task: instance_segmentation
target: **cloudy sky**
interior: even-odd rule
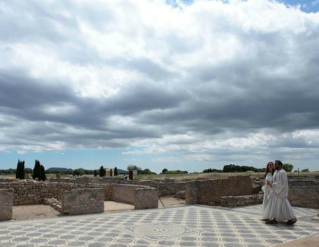
[[[57,1],[27,0],[0,0],[0,169],[16,167],[17,159],[25,159],[28,167],[33,167],[36,158],[48,168],[52,166],[95,169],[100,166],[124,168],[131,163],[158,172],[164,168],[198,171],[208,168],[220,168],[229,163],[262,167],[270,160],[279,159],[300,168],[319,169],[319,0],[301,0],[201,0],[195,1],[165,0],[65,0]]]

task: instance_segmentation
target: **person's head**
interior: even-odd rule
[[[281,170],[283,165],[281,161],[280,160],[276,160],[275,163],[275,169],[277,170]]]
[[[266,168],[266,176],[269,172],[274,173],[274,166],[273,162],[268,162]]]
[[[268,162],[266,169],[267,172],[273,172],[274,168],[274,163],[272,162]]]

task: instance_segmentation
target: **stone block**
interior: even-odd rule
[[[12,218],[13,200],[14,190],[12,189],[0,189],[0,221],[11,220]]]
[[[81,188],[68,191],[64,192],[62,199],[61,211],[65,214],[73,215],[78,214],[87,214],[100,213],[104,212],[104,190],[101,188]]]
[[[147,209],[158,208],[158,198],[157,191],[155,188],[147,187],[145,188],[137,188],[134,192],[134,208],[137,209]]]

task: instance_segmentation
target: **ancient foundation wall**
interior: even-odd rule
[[[319,208],[319,180],[317,179],[301,179],[295,178],[297,179],[290,179],[289,182],[289,198],[290,203],[294,206],[310,208]]]
[[[113,187],[112,201],[118,202],[130,204],[135,206],[135,209],[139,209],[156,208],[158,207],[158,198],[157,189],[151,187],[139,185],[121,185],[119,184]]]
[[[134,193],[134,205],[135,209],[147,209],[158,208],[158,196],[157,189],[149,187],[145,188],[137,188]]]
[[[226,207],[236,207],[252,205],[261,204],[263,201],[263,195],[261,194],[256,194],[252,195],[236,196],[225,196],[221,198],[221,206]]]
[[[182,191],[185,191],[186,182],[175,182],[171,180],[157,181],[147,180],[143,180],[136,183],[139,185],[143,185],[153,187],[157,189],[158,191],[158,196],[160,197],[167,196],[171,196],[176,194]]]
[[[13,181],[2,183],[0,183],[0,188],[4,189],[13,188],[14,192],[13,205],[26,205],[43,204],[45,198],[55,198],[60,201],[64,192],[79,188],[102,188],[104,191],[104,200],[108,200],[112,197],[113,185],[109,184],[90,184],[86,183],[84,184],[68,183],[46,182],[41,182],[30,180],[13,180]]]
[[[13,193],[14,195],[13,189],[0,189],[0,221],[9,220],[13,219],[12,218],[13,200]]]
[[[216,205],[221,205],[221,201],[222,197],[229,196],[236,196],[251,195],[255,193],[252,185],[252,180],[248,177],[240,176],[232,177],[223,179],[219,179],[198,181],[194,181],[186,183],[186,190],[185,194],[186,200],[186,204],[193,204]]]
[[[70,191],[64,191],[62,198],[62,213],[72,215],[83,214],[104,213],[104,190],[101,188],[80,188],[78,189],[74,189]]]
[[[129,204],[134,205],[135,202],[134,195],[136,189],[144,186],[130,185],[116,185],[118,186],[114,186],[111,200],[117,202],[125,203]]]

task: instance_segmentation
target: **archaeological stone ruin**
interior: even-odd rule
[[[9,220],[11,220],[12,216],[13,204],[13,196],[14,192],[13,189],[9,188],[11,189],[0,189],[0,221]]]
[[[167,196],[183,199],[187,205],[197,204],[228,207],[235,207],[259,204],[262,203],[262,196],[261,189],[263,179],[254,177],[244,176],[237,176],[233,177],[178,182],[169,179],[161,180],[127,181],[114,178],[105,178],[95,179],[86,177],[65,179],[57,178],[45,181],[21,180],[0,179],[0,220],[10,220],[12,217],[12,207],[20,205],[31,205],[42,204],[49,205],[58,211],[63,214],[85,214],[100,213],[104,212],[104,202],[109,200],[133,205],[136,210],[141,209],[151,209],[158,208],[158,198]],[[293,206],[312,208],[319,208],[319,177],[291,177],[289,180],[289,199]]]

